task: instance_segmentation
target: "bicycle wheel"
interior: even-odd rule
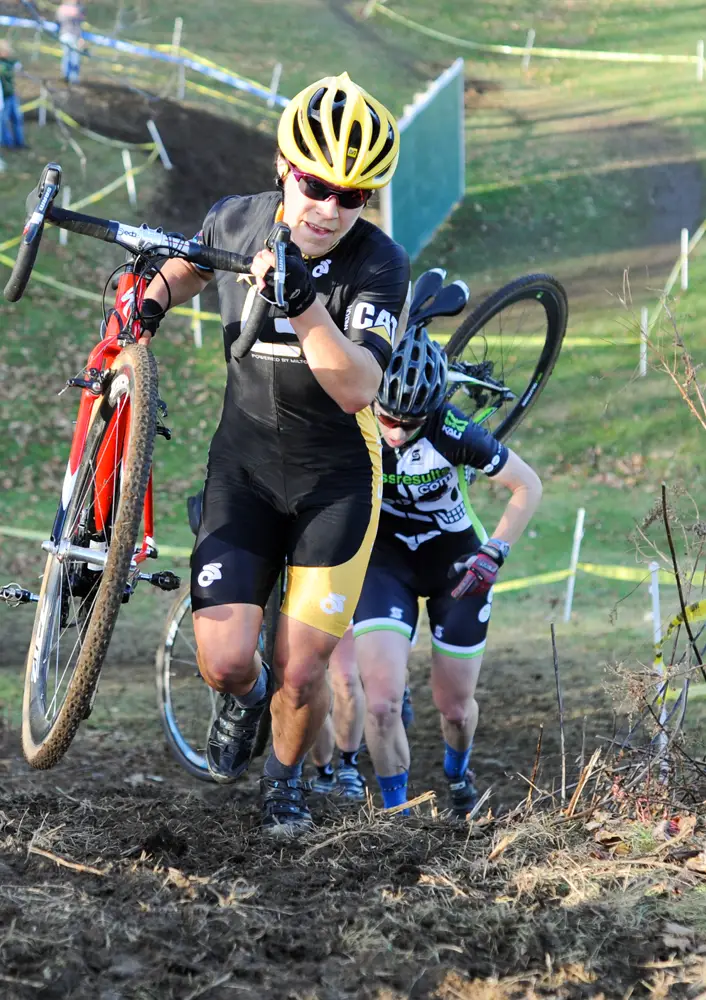
[[[164,637],[156,655],[156,678],[158,710],[169,749],[179,764],[191,775],[201,780],[212,781],[206,760],[205,747],[210,729],[219,709],[218,696],[203,680],[198,667],[191,609],[190,587],[187,583],[180,590],[170,610]],[[281,602],[281,590],[278,583],[267,602],[259,644],[260,653],[268,663],[272,662],[277,619]],[[253,758],[261,755],[267,746],[270,730],[270,717],[268,711],[261,720],[252,754]]]
[[[496,437],[503,440],[511,435],[544,389],[558,357],[566,328],[568,313],[567,294],[560,283],[548,275],[536,274],[514,280],[483,301],[461,324],[450,339],[445,349],[453,369],[454,365],[490,385],[497,385],[500,391],[496,393],[483,387],[461,385],[450,399],[477,422],[483,422]]]
[[[95,408],[63,521],[53,551],[47,558],[26,666],[23,712],[22,743],[26,760],[37,769],[52,767],[67,750],[82,720],[89,715],[93,696],[128,580],[149,476],[156,425],[158,376],[155,358],[146,348],[134,344],[123,349],[112,365],[112,373]],[[66,546],[94,549],[101,554],[99,564],[73,559]]]

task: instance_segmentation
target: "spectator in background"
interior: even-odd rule
[[[75,3],[63,3],[57,8],[56,17],[59,28],[59,39],[63,49],[61,69],[63,78],[69,83],[78,83],[80,70],[81,50],[83,46],[82,31],[82,24],[85,16],[82,5]]]
[[[6,40],[0,40],[0,116],[0,145],[8,147],[20,148],[24,147],[24,138],[22,116],[17,96],[15,92],[15,72],[21,65],[15,61],[12,48]]]

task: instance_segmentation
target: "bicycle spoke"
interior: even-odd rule
[[[71,572],[76,563],[67,562],[60,567],[59,576],[58,599],[52,612],[51,637],[45,660],[48,669],[45,683],[53,673],[53,690],[50,698],[46,682],[44,688],[44,716],[46,721],[51,723],[56,716],[64,700],[61,696],[62,688],[83,648],[83,637],[96,603],[100,582],[97,574],[95,581],[90,581],[88,593],[83,596],[76,595],[71,584]],[[118,495],[117,482],[118,463],[114,461],[112,470],[102,488],[98,486],[98,470],[96,461],[91,457],[88,464],[88,472],[80,488],[81,492],[75,505],[75,514],[64,533],[69,540],[75,539],[82,521],[86,524],[95,519],[93,512],[106,486],[111,489],[111,510],[115,510]],[[117,453],[118,423],[114,416],[100,445],[105,451]],[[71,628],[77,629],[68,653],[64,648],[64,640]],[[116,408],[116,413],[120,412],[125,402],[124,396]],[[79,572],[86,573],[87,569],[79,564]],[[63,627],[64,608],[67,613]]]

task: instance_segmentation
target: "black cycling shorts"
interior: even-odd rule
[[[372,462],[367,470],[342,470],[339,474],[294,477],[281,461],[263,459],[259,467],[239,465],[234,449],[223,450],[215,439],[209,458],[201,523],[191,561],[192,609],[196,611],[228,604],[252,604],[264,608],[271,589],[287,561],[287,586],[282,611],[290,617],[340,638],[349,624],[359,596],[378,525],[381,488],[379,449],[371,452]]]
[[[491,612],[493,595],[492,590],[482,596],[470,595],[457,600],[450,596],[454,582],[448,581],[430,591],[422,580],[436,577],[437,582],[446,574],[447,562],[442,572],[430,573],[431,567],[401,549],[388,545],[383,548],[375,547],[354,617],[354,637],[373,631],[393,631],[403,634],[411,640],[417,627],[419,612],[419,598],[425,597],[431,632],[432,648],[443,655],[467,659],[483,655]]]

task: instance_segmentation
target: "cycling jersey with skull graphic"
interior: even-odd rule
[[[481,426],[476,424],[455,407],[446,404],[431,415],[417,437],[401,448],[383,447],[383,500],[378,540],[390,542],[395,539],[414,552],[430,541],[453,535],[453,547],[456,552],[472,552],[485,538],[485,532],[468,500],[468,486],[478,469],[491,477],[501,470],[507,461],[508,449]]]

